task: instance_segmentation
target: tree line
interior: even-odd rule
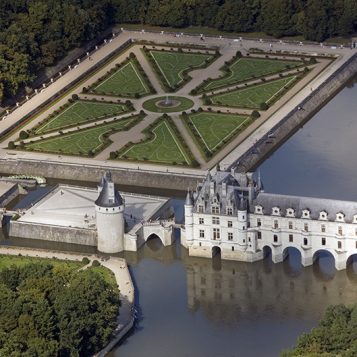
[[[357,355],[357,304],[349,307],[341,304],[328,307],[318,326],[309,333],[303,334],[298,340],[297,344],[292,350],[283,352],[281,357],[319,357],[317,356],[332,357],[338,356],[345,357],[353,357]]]
[[[40,70],[55,63],[67,54],[70,49],[80,46],[83,42],[93,39],[103,30],[116,23],[134,23],[173,27],[206,26],[225,31],[244,32],[261,31],[276,37],[296,35],[300,35],[309,40],[320,41],[333,36],[347,36],[357,31],[357,0],[129,0],[0,0],[0,102],[17,94],[19,89],[32,81]]]
[[[21,267],[13,266],[0,271],[0,356],[24,356],[59,357],[70,356],[75,357],[90,356],[107,344],[116,326],[116,319],[118,314],[119,296],[118,290],[106,282],[102,276],[90,269],[76,272],[64,264],[55,266],[48,263],[31,263]]]

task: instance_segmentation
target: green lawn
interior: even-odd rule
[[[232,64],[229,68],[230,69],[229,73],[221,78],[210,81],[204,88],[205,91],[214,89],[226,86],[235,84],[249,79],[265,76],[272,74],[277,73],[281,71],[296,67],[303,63],[298,61],[279,60],[269,59],[246,58],[240,58]]]
[[[71,268],[71,270],[76,270],[86,265],[81,262],[70,261],[66,261],[54,259],[40,258],[21,256],[0,255],[0,271],[10,267],[14,265],[18,267],[21,267],[31,263],[42,263],[46,262],[56,267],[65,266]]]
[[[62,154],[77,155],[87,155],[91,151],[98,152],[105,144],[106,139],[102,136],[107,133],[108,134],[112,132],[123,130],[134,121],[138,117],[130,117],[117,120],[110,123],[100,125],[87,129],[73,133],[54,137],[55,138],[46,139],[32,143],[26,144],[25,148],[35,151],[39,151]]]
[[[151,50],[150,54],[155,61],[158,68],[161,72],[165,79],[168,85],[173,88],[182,82],[184,79],[183,75],[185,71],[199,67],[204,66],[206,60],[212,60],[213,55],[209,54],[199,53],[187,53],[179,52],[159,51]]]
[[[102,117],[120,114],[128,110],[127,106],[124,104],[109,103],[101,102],[79,100],[69,105],[69,106],[56,116],[50,119],[36,130],[36,134],[41,134],[52,131],[62,129],[67,127],[74,126]]]
[[[189,164],[191,163],[188,155],[180,143],[170,124],[166,120],[162,120],[158,124],[152,131],[153,135],[153,138],[138,144],[134,144],[127,150],[121,154],[119,158],[124,158],[133,159],[139,161],[147,161],[164,164],[171,164],[175,163],[180,164]]]
[[[216,113],[204,112],[189,115],[189,118],[194,127],[194,128],[200,137],[207,148],[211,152],[215,151],[216,147],[224,140],[234,134],[249,117],[241,115],[228,114]]]
[[[280,79],[257,85],[246,88],[215,95],[210,97],[213,105],[223,105],[231,107],[237,107],[253,109],[259,109],[261,103],[271,104],[286,90],[285,86],[291,84],[296,80],[296,76],[291,76]]]
[[[135,95],[142,96],[146,95],[151,93],[151,92],[145,80],[141,75],[134,61],[130,59],[130,61],[120,68],[115,72],[102,81],[96,86],[91,91],[97,94],[130,97],[135,97]]]

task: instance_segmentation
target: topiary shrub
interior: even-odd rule
[[[83,256],[82,263],[86,265],[90,263],[90,261],[88,257],[84,257]]]
[[[253,110],[251,114],[251,117],[255,119],[260,117],[260,114],[257,110]]]
[[[28,138],[29,136],[28,132],[24,130],[22,130],[21,132],[20,130],[19,137],[22,141],[23,140]]]
[[[98,267],[102,265],[101,264],[98,260],[94,260],[92,263],[93,268],[94,267]]]

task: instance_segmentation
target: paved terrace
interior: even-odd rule
[[[99,154],[95,159],[86,159],[82,158],[38,153],[20,152],[10,153],[6,148],[8,141],[15,139],[17,135],[4,141],[0,150],[0,159],[18,159],[48,161],[81,165],[96,165],[108,168],[125,168],[129,170],[136,169],[140,170],[199,176],[205,175],[205,170],[209,169],[221,160],[225,166],[232,162],[255,143],[261,137],[268,132],[288,112],[295,107],[326,79],[330,76],[356,52],[348,48],[325,47],[317,45],[300,45],[281,42],[275,42],[271,45],[268,40],[264,42],[249,40],[235,41],[231,39],[208,37],[202,42],[198,36],[187,35],[176,37],[171,34],[143,33],[132,31],[124,31],[91,55],[91,60],[86,59],[10,114],[4,120],[0,121],[0,132],[4,131],[43,102],[50,98],[65,86],[72,82],[79,76],[85,73],[93,66],[114,51],[129,39],[185,44],[193,44],[211,46],[218,46],[223,56],[206,69],[196,70],[191,73],[192,80],[177,92],[179,94],[186,93],[207,77],[207,74],[217,70],[225,61],[231,59],[238,49],[244,54],[251,48],[259,48],[266,51],[277,50],[300,54],[316,55],[321,54],[335,55],[337,58],[334,63],[318,75],[307,85],[311,78],[302,83],[298,93],[293,98],[281,98],[282,103],[285,99],[288,103],[274,113],[269,112],[269,117],[264,115],[250,127],[249,134],[255,130],[254,134],[247,138],[241,134],[209,162],[204,164],[202,157],[198,157],[203,170],[178,167],[167,167],[163,165],[154,165],[146,163],[135,163],[116,161],[106,162],[105,155],[116,146],[107,148],[103,154]],[[140,51],[134,47],[134,51],[138,57],[154,86],[158,91],[157,95],[164,94],[163,90],[159,87],[153,72],[142,59]],[[71,95],[82,91],[81,86],[57,102],[50,110],[51,112],[68,101]],[[191,139],[187,133],[185,128],[181,125],[180,129],[190,148],[194,147]],[[113,64],[101,69],[91,78],[90,83],[104,74]],[[114,63],[121,62],[128,54],[124,53],[116,58]],[[28,126],[32,126],[44,116],[48,115],[47,111]],[[146,119],[148,124],[155,119],[150,115]],[[119,133],[112,137],[116,139],[123,137]],[[130,132],[127,137],[131,139]],[[201,103],[195,103],[196,107]]]
[[[98,196],[97,190],[93,189],[63,185],[59,185],[57,188],[49,193],[26,212],[18,221],[22,222],[79,228],[96,229],[95,212],[95,207],[94,203]],[[122,193],[125,203],[125,210],[124,214],[128,225],[128,231],[137,223],[144,221],[148,221],[167,201],[167,199],[158,197],[148,196],[137,194]]]

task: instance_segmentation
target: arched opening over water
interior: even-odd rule
[[[346,273],[349,279],[354,281],[357,282],[357,253],[356,253],[349,256],[346,263]]]
[[[327,250],[319,250],[313,253],[313,271],[315,275],[316,276],[320,279],[324,280],[328,280],[332,279],[335,275],[336,271],[335,264],[335,258],[332,252],[331,252]]]
[[[146,238],[146,244],[151,251],[159,251],[163,246],[161,238],[157,235],[153,233]]]
[[[290,276],[295,276],[299,275],[302,271],[303,268],[302,263],[302,256],[301,252],[298,248],[294,247],[288,247],[283,250],[283,255],[285,258],[283,263],[284,271]]]
[[[270,272],[272,269],[272,265],[274,264],[272,260],[272,249],[269,245],[263,247],[263,267],[265,272]]]
[[[219,271],[222,269],[221,251],[221,248],[217,246],[213,246],[215,247],[212,247],[212,266],[214,270]]]

